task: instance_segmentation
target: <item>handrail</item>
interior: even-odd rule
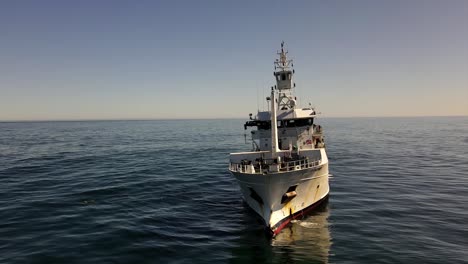
[[[273,162],[269,163],[265,162],[268,160],[264,160],[264,163],[258,162],[246,161],[249,163],[235,163],[231,162],[229,166],[229,170],[231,171],[244,173],[257,174],[261,174],[269,172],[269,165],[279,165],[279,172],[284,172],[312,168],[320,166],[321,162],[321,159],[315,160],[309,160],[307,157],[306,159],[296,160],[292,161],[282,162],[278,164]]]

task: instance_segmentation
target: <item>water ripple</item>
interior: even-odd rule
[[[468,187],[466,173],[468,169],[468,118],[363,118],[359,119],[325,119],[322,124],[326,131],[331,173],[331,195],[328,203],[306,218],[295,221],[274,239],[269,239],[255,214],[242,202],[237,184],[227,171],[228,152],[249,150],[250,145],[244,142],[242,120],[217,120],[64,122],[0,123],[0,175],[2,182],[0,189],[0,263],[276,263],[466,263],[468,239]]]

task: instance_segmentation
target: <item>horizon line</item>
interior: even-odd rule
[[[6,120],[0,120],[0,123],[10,123],[33,122],[92,122],[115,121],[172,121],[195,120],[228,120],[249,119],[242,117],[229,117],[225,118],[215,117],[202,117],[200,118],[107,118],[85,119],[87,118],[79,119],[28,119]],[[325,118],[383,118],[419,118],[442,117],[468,117],[468,115],[413,115],[415,116],[409,115],[411,116],[319,116],[320,119]]]

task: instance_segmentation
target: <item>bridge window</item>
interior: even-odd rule
[[[286,127],[296,127],[307,126],[311,126],[313,123],[313,118],[308,118],[306,119],[298,119],[284,120],[283,122],[283,126]]]

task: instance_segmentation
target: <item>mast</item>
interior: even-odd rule
[[[276,94],[273,87],[272,86],[271,93],[271,149],[272,157],[273,159],[277,158],[277,153],[280,151],[278,147],[278,142],[277,121],[277,117],[276,104],[275,106],[276,100]]]
[[[296,102],[292,94],[291,90],[293,86],[292,83],[292,77],[294,70],[290,71],[290,67],[294,67],[292,61],[287,59],[287,51],[284,50],[284,40],[281,44],[281,52],[278,52],[279,58],[274,61],[275,69],[274,76],[276,77],[276,81],[277,85],[271,89],[271,135],[271,151],[273,159],[278,158],[279,160],[278,153],[281,151],[278,147],[277,114],[277,110],[285,110],[294,109],[296,105]],[[277,99],[275,90],[278,90],[278,99]]]
[[[274,75],[276,78],[276,87],[278,91],[278,106],[279,110],[287,110],[294,109],[296,105],[296,100],[293,94],[292,90],[295,85],[292,81],[292,77],[295,72],[293,68],[293,60],[288,60],[287,55],[288,52],[284,50],[284,40],[281,44],[281,52],[276,53],[279,55],[279,59],[276,59],[274,63],[275,67]]]

